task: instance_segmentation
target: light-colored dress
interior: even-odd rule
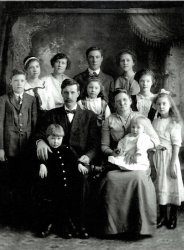
[[[63,74],[63,77],[62,82],[58,81],[51,73],[50,75],[46,76],[41,79],[42,80],[45,82],[45,86],[47,95],[47,99],[42,106],[43,110],[49,110],[63,106],[64,101],[61,93],[61,87],[62,83],[64,80],[69,78],[69,77]]]
[[[156,182],[158,191],[157,192],[158,196],[159,204],[164,205],[168,204],[181,205],[181,202],[184,201],[184,190],[181,172],[179,158],[177,159],[176,164],[176,168],[177,178],[175,179],[170,177],[170,173],[169,169],[171,161],[172,153],[172,145],[176,145],[181,146],[181,125],[171,120],[170,116],[169,118],[158,118],[153,121],[153,126],[158,134],[162,145],[166,147],[166,150],[162,151],[161,150],[157,150],[154,156],[154,161],[158,172],[157,183]]]
[[[150,111],[151,107],[154,108],[153,105],[153,101],[156,96],[156,94],[153,94],[148,98],[144,96],[139,93],[139,94],[136,95],[137,103],[137,108],[138,112],[147,117],[148,117],[148,115]]]
[[[106,118],[111,114],[110,109],[106,101],[99,97],[92,99],[87,97],[83,100],[79,100],[78,103],[82,110],[83,109],[87,109],[93,111],[96,115],[97,113],[97,121],[99,126],[101,126]]]
[[[37,86],[33,86],[26,81],[25,88],[25,93],[26,93],[32,96],[35,96],[37,102],[37,106],[38,110],[44,110],[45,104],[47,100],[47,93],[45,83],[44,81],[39,80],[36,85]]]
[[[128,170],[146,170],[149,168],[150,164],[148,157],[148,155],[147,150],[154,147],[153,140],[152,142],[150,138],[147,134],[143,133],[142,133],[136,136],[134,136],[130,133],[127,135],[119,141],[117,148],[121,150],[121,154],[115,157],[114,156],[110,156],[108,157],[108,161],[113,164],[120,166]],[[127,163],[126,160],[126,156],[127,152],[130,156],[134,156],[135,154],[139,154],[137,157],[137,162],[135,163]]]

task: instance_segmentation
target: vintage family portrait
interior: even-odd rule
[[[68,250],[91,249],[143,249],[171,249],[182,250],[184,242],[184,104],[184,1],[61,1],[0,1],[0,250],[21,249],[21,250],[60,249]]]

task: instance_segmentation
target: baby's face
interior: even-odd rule
[[[131,133],[135,135],[135,136],[141,134],[139,133],[143,133],[144,132],[144,128],[142,124],[135,122],[137,123],[132,123],[131,126]]]
[[[51,135],[47,137],[48,142],[51,147],[56,148],[60,146],[61,146],[63,139],[63,138],[64,137],[60,136]]]

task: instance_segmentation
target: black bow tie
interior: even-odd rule
[[[76,109],[72,110],[65,110],[66,114],[75,114],[76,110]]]
[[[90,77],[98,77],[98,74],[95,72],[91,73],[90,72]]]

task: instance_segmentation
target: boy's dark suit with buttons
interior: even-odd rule
[[[38,205],[39,203],[40,205],[38,218],[39,228],[37,229],[44,233],[45,228],[50,224],[54,223],[59,233],[68,230],[69,223],[73,208],[73,204],[76,198],[76,194],[77,186],[77,176],[79,175],[77,167],[77,159],[74,154],[68,146],[61,145],[60,147],[56,148],[51,148],[52,152],[48,154],[48,160],[42,163],[46,166],[48,172],[46,177],[42,178],[44,179],[39,178],[37,195],[38,193],[39,195]]]

